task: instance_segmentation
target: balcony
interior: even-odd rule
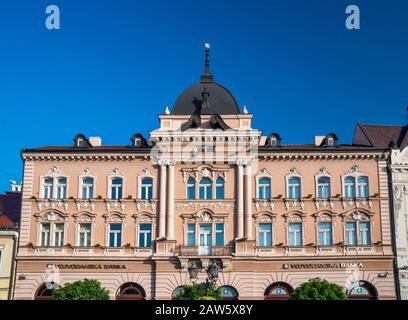
[[[233,245],[223,246],[184,246],[180,245],[176,247],[176,254],[179,256],[229,256],[234,252],[234,248]]]

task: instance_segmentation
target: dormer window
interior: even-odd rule
[[[79,134],[74,137],[74,146],[77,147],[91,147],[91,145],[88,139],[82,134]]]
[[[326,147],[333,147],[337,145],[338,139],[335,133],[329,133],[324,139],[321,145],[321,146]]]
[[[273,133],[268,136],[266,143],[267,146],[275,147],[280,146],[281,142],[281,139],[279,135],[275,133]]]
[[[134,135],[133,135],[131,139],[132,145],[134,147],[143,147],[147,145],[146,141],[142,135],[138,133]]]

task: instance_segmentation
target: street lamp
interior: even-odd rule
[[[196,263],[197,262],[193,261],[188,269],[188,272],[191,280],[194,284],[197,280],[198,272],[198,268]]]

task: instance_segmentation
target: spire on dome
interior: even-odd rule
[[[209,43],[205,43],[205,68],[203,73],[201,76],[201,82],[212,82],[213,80],[213,76],[210,71],[209,62],[209,53],[210,45]]]

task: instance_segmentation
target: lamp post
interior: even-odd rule
[[[210,265],[206,268],[207,273],[207,277],[205,281],[206,295],[208,295],[209,288],[215,285],[218,279],[218,276],[220,268],[215,261],[212,261]],[[190,278],[194,285],[197,280],[198,274],[199,269],[196,262],[194,261],[193,261],[188,269],[188,271]]]

